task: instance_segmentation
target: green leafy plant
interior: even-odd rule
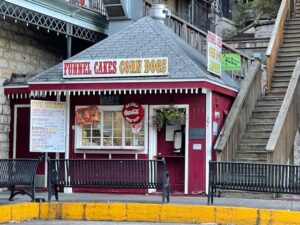
[[[241,28],[248,25],[251,21],[255,21],[259,20],[263,18],[276,18],[278,10],[280,6],[281,0],[255,0],[248,3],[238,3],[235,5],[234,14],[234,20],[240,29]]]
[[[156,125],[158,131],[160,131],[165,125],[168,122],[176,124],[176,123],[181,125],[185,124],[185,119],[186,121],[184,110],[172,105],[168,107],[162,107],[156,111],[158,112],[154,118],[154,122]]]

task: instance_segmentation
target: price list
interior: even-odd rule
[[[45,101],[35,100],[31,100],[31,105],[30,128],[30,152],[65,152],[66,120],[66,103],[64,102]]]

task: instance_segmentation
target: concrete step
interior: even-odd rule
[[[273,119],[258,118],[251,118],[249,122],[249,124],[253,123],[262,124],[274,124],[276,120],[277,119],[271,118]]]
[[[263,151],[256,151],[252,150],[254,151],[237,151],[235,155],[235,159],[241,158],[239,159],[245,158],[243,159],[252,158],[254,159],[255,158],[263,160],[266,159],[268,154],[267,151],[261,152]]]
[[[278,62],[277,60],[276,65],[276,67],[295,67],[296,63],[296,61],[280,61]]]
[[[266,92],[267,97],[268,96],[284,96],[286,92],[286,89],[285,91],[273,89],[272,89]]]
[[[287,19],[285,26],[289,25],[293,25],[300,24],[300,18],[295,19],[293,18],[288,20]]]
[[[292,75],[293,71],[291,73],[290,71],[286,72],[279,72],[277,71],[273,73],[272,77],[278,77],[276,78],[285,77],[290,79]]]
[[[284,31],[284,35],[293,34],[298,34],[299,32],[299,28],[297,25],[296,28],[290,27],[292,28],[288,27],[285,27]]]
[[[260,100],[275,101],[282,100],[285,98],[282,96],[283,97],[279,96],[261,96],[257,99]]]
[[[256,106],[269,106],[267,107],[272,106],[276,106],[281,107],[283,100],[273,100],[275,101],[269,100],[258,100]]]
[[[291,78],[291,76],[277,76],[273,74],[272,78],[272,82],[285,82],[289,83],[289,82]]]
[[[234,157],[233,161],[238,162],[253,162],[262,163],[267,162],[267,158],[250,158],[246,157],[248,158],[242,157]]]
[[[283,42],[281,46],[280,47],[280,48],[284,48],[299,47],[300,46],[300,42]],[[299,28],[300,30],[300,27]]]
[[[256,105],[254,109],[254,112],[275,112],[280,110],[281,105],[270,106],[260,105]]]
[[[281,62],[279,63],[286,62],[292,62],[296,63],[298,56],[283,57],[280,55],[277,57],[277,62]],[[300,45],[300,42],[299,43]]]
[[[287,58],[292,57],[299,57],[300,55],[300,53],[298,52],[288,52],[286,53],[281,53],[277,56],[279,57],[283,57]],[[300,40],[300,37],[299,38]]]
[[[276,81],[272,80],[271,86],[272,90],[274,88],[286,88],[286,90],[289,84],[289,81],[285,82],[281,81]]]
[[[267,90],[266,95],[271,96],[284,96],[286,94],[286,90],[288,89],[285,88],[270,88],[272,89],[268,91]]]
[[[284,45],[288,43],[300,44],[300,42],[299,38],[287,38],[283,39],[282,45]]]
[[[286,23],[284,27],[284,32],[290,30],[296,30],[300,28],[300,21],[296,21],[295,23]]]
[[[299,38],[300,37],[300,33],[296,33],[292,34],[283,34],[283,37],[284,39],[289,38]]]
[[[271,134],[271,131],[266,132],[262,133],[260,133],[262,132],[258,133],[254,131],[246,131],[243,136],[242,139],[249,139],[251,141],[252,139],[256,140],[254,139],[259,139],[263,140],[267,139],[268,140]]]
[[[247,125],[248,126],[253,126],[262,127],[267,126],[265,127],[269,126],[273,126],[274,125],[274,121],[276,120],[272,119],[256,119],[254,120],[251,118]]]
[[[273,124],[271,125],[262,125],[260,126],[256,125],[250,126],[252,125],[247,125],[246,131],[247,129],[247,131],[260,132],[258,133],[267,132],[271,132],[273,129],[274,125]]]
[[[280,47],[278,52],[280,52],[277,54],[286,53],[295,53],[300,51],[300,47]],[[300,36],[299,37],[300,39]]]
[[[246,145],[241,143],[241,144],[238,145],[238,149],[237,151],[241,152],[239,153],[244,152],[249,152],[251,153],[252,151],[255,152],[259,151],[260,152],[266,151],[266,144],[264,145],[259,146],[261,147],[256,146]]]
[[[245,144],[254,143],[266,145],[269,139],[270,138],[248,138],[244,137],[243,139],[242,137],[240,144]]]
[[[294,67],[280,67],[276,66],[274,70],[274,73],[279,73],[283,72],[281,73],[291,74],[291,76],[294,69]]]
[[[265,118],[268,119],[275,119],[277,117],[278,113],[278,111],[274,112],[261,112],[257,111],[252,113],[252,118],[256,119],[260,118],[261,119]]]

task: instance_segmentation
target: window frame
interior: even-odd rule
[[[122,112],[123,105],[95,105],[99,108],[100,122],[100,146],[82,146],[82,126],[75,123],[74,121],[74,133],[75,131],[74,138],[74,143],[75,153],[131,153],[131,154],[135,152],[140,153],[146,153],[148,142],[148,105],[142,105],[144,112],[144,128],[143,126],[144,132],[144,146],[125,146],[125,124],[126,122],[123,118],[122,127],[122,146],[103,146],[103,128],[104,130],[103,123],[103,111],[111,111]],[[75,106],[75,110],[88,107],[89,105],[80,105]]]

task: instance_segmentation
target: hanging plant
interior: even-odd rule
[[[186,121],[184,110],[172,105],[168,107],[162,107],[156,111],[158,112],[154,118],[154,122],[156,125],[158,131],[159,131],[164,127],[166,123],[174,124],[178,124],[182,125],[185,124],[185,119]]]

